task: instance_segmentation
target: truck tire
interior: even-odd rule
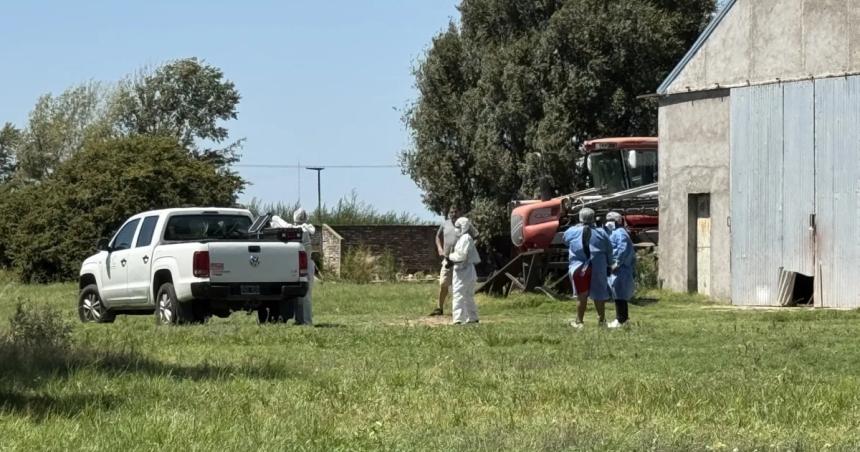
[[[78,308],[79,318],[82,323],[113,323],[115,319],[115,315],[108,310],[104,304],[101,298],[96,284],[91,284],[84,287],[79,293]]]
[[[193,307],[191,303],[179,303],[172,283],[168,282],[161,285],[157,293],[155,311],[155,320],[157,325],[175,325],[192,323],[194,319],[193,314]]]

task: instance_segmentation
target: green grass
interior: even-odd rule
[[[431,307],[435,285],[369,285],[328,284],[316,287],[315,328],[255,325],[255,317],[238,314],[197,327],[156,328],[151,317],[121,317],[112,325],[74,325],[72,348],[66,353],[10,355],[0,365],[0,450],[468,450],[856,450],[860,445],[860,346],[860,315],[856,312],[814,311],[747,311],[718,309],[699,298],[657,293],[658,303],[631,307],[632,328],[622,331],[598,330],[591,309],[583,332],[565,326],[574,305],[525,294],[504,300],[479,298],[482,325],[471,327],[414,325]],[[15,299],[57,307],[70,322],[74,320],[75,285],[21,286],[4,281],[0,303],[0,319],[12,316]]]

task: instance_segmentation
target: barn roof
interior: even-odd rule
[[[681,73],[688,64],[704,45],[714,31],[720,24],[732,8],[736,5],[737,0],[729,0],[726,4],[711,21],[692,47],[659,87],[657,91],[658,95],[666,95],[669,87]]]

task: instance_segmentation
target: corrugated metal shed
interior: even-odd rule
[[[852,1],[775,0],[769,1],[729,0],[658,90],[660,95],[661,174],[672,176],[661,179],[661,257],[660,277],[671,290],[688,290],[696,286],[695,255],[701,248],[689,234],[697,227],[689,209],[690,199],[707,196],[712,204],[711,232],[724,238],[711,243],[713,291],[739,305],[777,305],[808,298],[813,287],[816,306],[860,309],[860,277],[855,274],[860,265],[860,52],[860,27],[852,26],[860,8]]]

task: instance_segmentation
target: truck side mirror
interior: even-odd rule
[[[109,244],[109,239],[105,238],[100,238],[97,242],[96,247],[98,251],[106,251],[110,252],[111,250]]]

